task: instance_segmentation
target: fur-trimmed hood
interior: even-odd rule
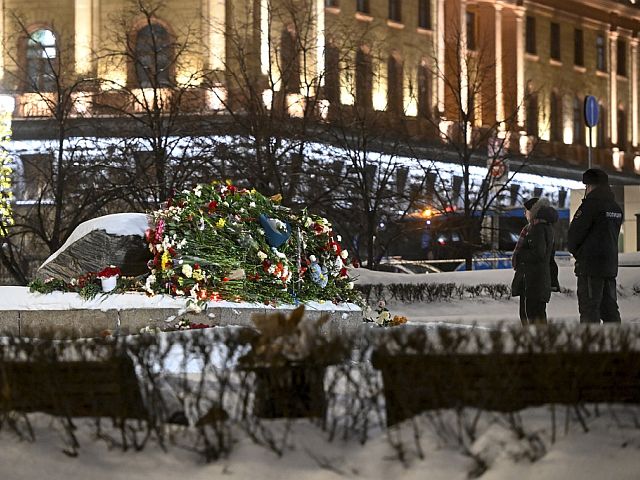
[[[548,200],[544,198],[540,198],[532,207],[530,210],[533,219],[543,220],[550,224],[555,224],[558,220],[558,215],[557,211],[553,208]]]

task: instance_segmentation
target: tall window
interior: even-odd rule
[[[617,44],[617,75],[623,76],[627,76],[627,57],[626,52],[627,50],[625,41],[621,39],[618,39]]]
[[[398,23],[402,23],[401,0],[389,0],[389,19]]]
[[[419,10],[418,27],[425,29],[432,29],[431,6],[431,0],[419,0]]]
[[[574,64],[577,66],[584,66],[584,41],[583,30],[575,28],[574,33]]]
[[[154,23],[143,27],[136,34],[134,47],[135,59],[134,58],[136,76],[139,86],[143,88],[168,86],[172,84],[173,76],[173,46],[169,32],[162,25]]]
[[[373,72],[371,55],[359,48],[356,54],[356,105],[361,108],[371,109],[372,105],[372,84]]]
[[[526,119],[526,130],[528,135],[532,135],[537,137],[539,135],[538,120],[538,95],[535,93],[530,93],[527,98]]]
[[[45,29],[40,29],[35,31],[27,38],[26,59],[26,64],[27,82],[26,89],[29,91],[53,91],[55,88],[55,68],[58,55],[55,35],[51,30]]]
[[[357,0],[356,5],[356,10],[359,12],[369,14],[370,12],[370,4],[369,0]]]
[[[596,38],[596,67],[598,71],[605,72],[607,71],[606,64],[606,55],[605,38],[603,34],[599,33]]]
[[[467,50],[476,50],[476,17],[475,13],[471,12],[466,12],[466,22],[467,44]]]
[[[597,148],[604,148],[607,144],[607,115],[606,108],[603,104],[599,104],[599,121],[597,127]]]
[[[340,68],[339,64],[340,56],[339,49],[334,45],[327,41],[325,48],[325,98],[332,103],[338,103],[340,96]]]
[[[300,57],[298,48],[296,35],[292,28],[284,28],[282,32],[281,41],[281,63],[280,67],[282,71],[282,79],[284,88],[287,93],[300,93]]]
[[[624,108],[619,108],[617,115],[618,139],[618,145],[621,150],[626,150],[627,146],[627,122],[626,113]]]
[[[552,141],[562,141],[562,97],[556,93],[552,91],[550,102],[550,133]]]
[[[392,55],[388,60],[388,110],[394,113],[399,114],[403,112],[403,67],[401,62]]]
[[[526,42],[525,48],[527,53],[532,54],[537,54],[536,35],[536,21],[535,17],[527,16],[526,19]]]
[[[421,64],[418,70],[418,114],[424,118],[431,118],[432,114],[432,108],[431,104],[432,100],[432,85],[431,72],[426,64]]]
[[[576,95],[573,102],[573,143],[575,144],[584,145],[584,137],[585,127],[583,121],[583,102]]]
[[[550,58],[561,62],[561,56],[560,33],[560,24],[553,22],[551,22],[550,37]]]

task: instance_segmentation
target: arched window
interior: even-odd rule
[[[142,88],[159,87],[169,86],[173,84],[173,68],[174,64],[173,43],[170,34],[165,27],[156,23],[146,25],[136,32],[134,50],[134,58],[136,78],[139,86]]]
[[[576,96],[573,101],[573,143],[576,144],[584,145],[585,141],[584,137],[585,127],[583,121],[583,102]]]
[[[400,115],[403,111],[403,66],[400,60],[399,60],[393,55],[391,55],[388,60],[388,95],[387,102],[389,111]]]
[[[427,65],[423,61],[418,69],[418,114],[424,118],[431,118],[432,114],[432,87],[431,72]]]
[[[356,52],[356,105],[361,108],[372,109],[372,86],[373,72],[371,55],[370,55],[361,48]]]
[[[555,92],[551,92],[550,109],[550,131],[551,141],[562,141],[562,119],[563,115],[562,110],[562,97]]]
[[[27,81],[26,89],[29,91],[42,91],[46,92],[55,90],[55,68],[58,56],[56,37],[52,31],[47,29],[39,29],[31,33],[27,39],[26,52],[26,63]]]
[[[297,37],[293,28],[286,28],[282,31],[281,40],[281,65],[283,86],[286,93],[300,93],[300,57],[297,45]]]
[[[528,135],[537,136],[539,135],[538,118],[538,97],[537,93],[529,93],[526,102],[526,130]]]

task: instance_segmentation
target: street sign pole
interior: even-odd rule
[[[599,113],[599,106],[596,98],[591,95],[585,96],[584,105],[584,121],[589,130],[588,160],[588,168],[592,168],[592,158],[593,136],[592,134],[594,125],[595,127],[598,123]]]
[[[591,168],[591,148],[593,145],[593,127],[589,127],[589,155],[588,153],[589,161],[589,168]]]

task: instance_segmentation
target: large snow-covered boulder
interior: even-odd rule
[[[62,247],[48,258],[39,268],[36,273],[36,277],[42,279],[57,278],[69,281],[73,278],[91,272],[97,272],[109,265],[115,265],[121,268],[123,275],[140,275],[147,271],[147,261],[152,258],[144,238],[145,232],[148,227],[148,220],[146,215],[141,213],[123,213],[103,216],[80,224],[74,231]]]

